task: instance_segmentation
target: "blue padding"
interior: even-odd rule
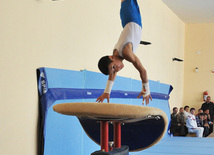
[[[96,72],[90,72],[86,70],[84,70],[84,77],[85,75],[84,84],[84,88],[87,89],[96,89],[105,88],[106,84],[106,83],[102,81],[107,81],[108,79],[108,77]],[[71,87],[74,88],[76,87]]]
[[[85,75],[84,71],[77,71],[65,70],[59,69],[45,68],[45,73],[47,77],[46,76],[48,83],[48,88],[84,88]]]
[[[82,89],[64,88],[50,88],[47,93],[42,96],[41,100],[44,102],[46,102],[46,104],[43,104],[43,110],[46,111],[56,100],[69,99],[90,99],[94,98],[95,99],[102,94],[104,90],[102,89]],[[139,92],[126,91],[116,90],[112,90],[111,94],[111,98],[131,98],[136,99],[139,94]],[[169,95],[168,94],[164,94],[152,92],[151,95],[153,99],[167,100],[169,99]],[[141,99],[142,101],[142,96]]]
[[[119,90],[128,91],[132,91],[132,79],[131,78],[127,78],[119,76],[117,78],[116,76],[115,82],[113,83],[115,83],[112,90]]]
[[[89,154],[100,148],[97,144],[93,142],[83,130],[77,118],[76,117],[60,115],[52,110],[53,105],[60,103],[75,102],[95,102],[96,98],[102,94],[105,87],[108,77],[104,76],[100,73],[93,72],[85,70],[81,71],[64,70],[60,69],[46,68],[41,68],[37,70],[38,87],[40,107],[41,117],[41,135],[43,136],[40,144],[43,151],[40,155],[46,155],[73,154],[84,155]],[[117,76],[115,83],[113,87],[111,95],[110,102],[115,103],[129,104],[136,105],[142,105],[142,98],[138,99],[136,98],[141,90],[142,88],[142,82],[134,79]],[[170,113],[168,101],[172,86],[155,81],[149,80],[150,85],[151,95],[153,99],[148,106],[152,107],[156,107],[162,109],[167,115],[170,121]],[[170,134],[166,134],[164,139],[168,138]]]

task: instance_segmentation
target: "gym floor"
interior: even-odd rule
[[[214,132],[207,137],[206,138],[188,137],[174,137],[166,139],[162,141],[153,147],[150,148],[144,151],[143,152],[144,155],[185,155],[192,155],[190,154],[199,155],[205,155],[203,154],[209,155],[213,155],[214,153]],[[140,153],[136,153],[136,155],[140,155]]]

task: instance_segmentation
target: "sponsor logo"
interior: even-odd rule
[[[47,91],[47,88],[45,79],[45,75],[43,71],[40,75],[41,79],[42,95],[43,93],[44,95]]]

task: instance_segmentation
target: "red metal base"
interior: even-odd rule
[[[114,147],[119,148],[121,148],[121,123],[119,122],[114,122]]]
[[[101,136],[100,134],[101,140],[100,138],[101,142],[101,151],[108,152],[109,150],[109,143],[108,145],[109,139],[109,126],[108,121],[101,121],[100,128]],[[119,148],[121,148],[121,123],[119,122],[114,122],[114,147]]]
[[[101,127],[100,125],[101,131],[101,151],[103,151],[108,152],[108,148],[109,134],[109,126],[108,121],[101,121]]]

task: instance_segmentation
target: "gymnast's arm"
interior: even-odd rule
[[[148,79],[146,70],[141,63],[139,59],[132,51],[132,45],[133,44],[129,43],[124,47],[123,52],[123,56],[127,61],[131,62],[138,71],[139,71],[142,82],[143,83],[148,83]],[[143,98],[143,103],[144,105],[144,100],[146,101],[146,105],[149,104],[149,99],[153,100],[152,99],[152,98],[150,94],[144,97]],[[145,93],[141,92],[140,93],[138,96],[138,98],[144,94]]]
[[[107,98],[107,101],[109,104],[110,92],[108,93],[104,92],[102,95],[97,98],[96,102],[103,102],[105,98],[106,100]],[[115,73],[110,73],[108,79],[108,81],[114,82],[114,81],[116,77],[117,72],[113,72]]]

